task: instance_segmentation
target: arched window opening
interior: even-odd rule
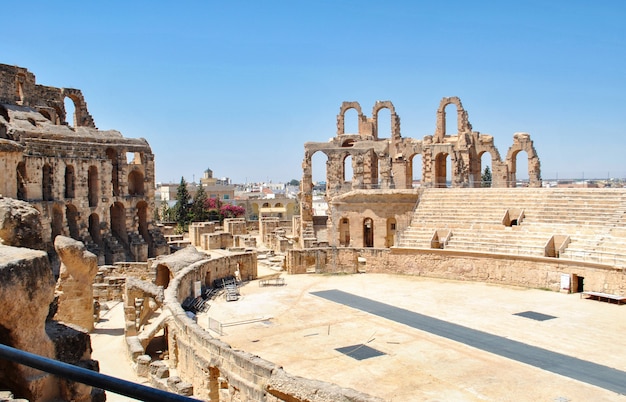
[[[493,187],[493,182],[492,159],[490,152],[484,152],[480,157],[479,162],[480,160],[480,165],[478,170],[480,175],[475,179],[480,182],[479,187]]]
[[[89,207],[93,207],[97,206],[98,202],[99,194],[98,171],[96,166],[90,166],[88,170],[88,199]]]
[[[374,229],[373,220],[370,218],[365,218],[363,222],[363,247],[373,247],[374,245]]]
[[[116,201],[110,208],[110,225],[112,233],[116,238],[124,244],[128,243],[127,237],[125,217],[125,210],[124,205]]]
[[[102,243],[101,236],[100,223],[99,216],[94,213],[89,216],[89,227],[88,229],[93,242],[98,245],[101,246],[101,241]]]
[[[66,118],[65,119],[65,124],[69,126],[70,127],[76,127],[77,125],[76,113],[76,109],[74,101],[69,97],[65,97],[64,99],[65,113]]]
[[[347,155],[344,159],[343,164],[343,183],[347,185],[350,184],[353,178],[352,156],[351,155]]]
[[[448,187],[448,176],[450,169],[448,162],[448,153],[439,153],[435,159],[435,187],[442,188]]]
[[[347,218],[343,218],[340,220],[339,229],[339,240],[340,246],[347,247],[351,246],[350,245],[350,232],[349,219]]]
[[[25,163],[20,161],[17,166],[16,172],[17,188],[17,198],[24,201],[27,200],[27,194],[26,187],[27,177]]]
[[[378,139],[392,138],[391,115],[391,111],[387,107],[380,109],[377,113],[377,135]]]
[[[51,229],[52,234],[51,239],[54,244],[55,237],[63,234],[63,212],[60,206],[54,205],[52,210]]]
[[[414,154],[410,160],[410,167],[411,179],[409,183],[410,188],[417,188],[422,186],[422,173],[423,169],[422,154]]]
[[[53,170],[51,166],[47,163],[43,166],[42,173],[42,201],[53,201]]]
[[[449,136],[454,136],[458,134],[457,108],[455,104],[449,104],[444,108],[445,118],[444,122],[445,124],[445,134]]]
[[[326,189],[327,177],[327,168],[328,160],[327,155],[323,152],[315,152],[311,158],[312,180],[313,188],[314,192],[325,193]]]
[[[511,187],[529,187],[529,178],[528,155],[526,151],[520,150],[513,156],[511,170],[511,181],[512,179]]]
[[[75,173],[73,165],[67,165],[65,171],[65,193],[64,195],[66,199],[71,199],[75,197]]]
[[[128,189],[129,195],[134,196],[139,196],[144,195],[144,176],[139,170],[134,170],[129,173],[128,180]]]
[[[351,108],[346,110],[344,114],[344,134],[359,134],[359,127],[358,123],[359,119],[358,112],[355,108]]]
[[[80,237],[78,222],[78,212],[76,207],[69,203],[66,207],[66,216],[70,237],[76,240],[81,240]]]
[[[395,241],[396,227],[396,219],[394,218],[388,218],[387,221],[387,230],[385,242],[385,248],[389,248],[393,246]]]
[[[112,165],[112,178],[111,176],[112,184],[112,190],[114,196],[119,196],[119,166],[118,155],[116,151],[109,147],[106,151],[107,158],[111,161]]]

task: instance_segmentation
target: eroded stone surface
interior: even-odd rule
[[[39,211],[26,202],[10,198],[0,196],[0,243],[7,246],[24,247],[34,249],[42,249],[42,240],[41,233],[42,229]]]

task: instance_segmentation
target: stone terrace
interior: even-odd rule
[[[597,262],[618,266],[626,266],[626,257],[622,254],[626,246],[626,192],[622,189],[546,189],[542,188],[436,189],[424,189],[409,227],[399,238],[397,246],[401,248],[441,248],[492,253],[519,254],[556,257]],[[550,252],[551,238],[553,243],[552,248],[557,250]]]

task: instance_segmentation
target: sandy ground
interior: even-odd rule
[[[483,351],[314,296],[310,292],[337,289],[457,324],[621,370],[626,371],[624,352],[626,324],[626,306],[582,299],[578,296],[539,290],[479,283],[447,281],[420,277],[367,274],[330,276],[322,275],[283,275],[286,285],[260,287],[258,281],[244,283],[239,301],[227,302],[220,296],[212,302],[208,313],[198,315],[198,324],[207,326],[209,317],[224,324],[221,339],[235,348],[245,350],[282,366],[291,374],[331,382],[363,391],[390,401],[625,401],[626,396]],[[92,336],[93,356],[100,361],[101,372],[132,381],[139,381],[130,366],[123,342],[123,312],[120,303],[104,314]],[[385,354],[359,361],[335,349],[363,343]],[[526,310],[557,317],[544,322],[515,315]],[[108,401],[132,400],[108,392]],[[259,267],[259,276],[276,272],[264,267]],[[211,336],[220,337],[211,330]]]
[[[146,378],[137,377],[134,370],[131,365],[131,360],[127,353],[124,338],[124,315],[122,302],[108,302],[107,306],[110,310],[101,311],[100,319],[91,335],[92,353],[92,358],[99,361],[100,368],[100,372],[114,377],[141,384],[149,385]],[[136,399],[129,398],[112,392],[107,391],[107,401],[116,402],[136,401]]]

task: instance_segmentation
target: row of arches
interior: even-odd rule
[[[51,238],[52,244],[57,235],[67,235],[76,240],[85,241],[88,234],[91,239],[91,243],[95,243],[99,248],[103,247],[103,236],[102,231],[107,229],[107,225],[102,223],[100,217],[97,213],[91,213],[85,221],[83,221],[76,206],[71,203],[66,203],[64,209],[62,204],[55,204],[52,208],[50,220]],[[125,245],[128,244],[128,230],[136,230],[144,239],[148,243],[150,243],[148,224],[148,205],[146,201],[141,201],[136,204],[136,213],[132,218],[133,225],[127,225],[126,209],[123,203],[119,202],[114,202],[109,208],[109,222],[110,234],[116,238],[119,242]],[[82,232],[80,228],[86,228],[88,232]]]
[[[102,192],[100,182],[98,167],[94,165],[90,165],[87,170],[87,196],[89,208],[98,206],[98,201]],[[54,167],[49,163],[44,163],[41,170],[41,201],[54,201],[55,176]],[[77,175],[74,165],[66,164],[63,176],[63,189],[61,193],[65,199],[71,199],[76,198],[77,192]],[[25,163],[21,162],[17,164],[16,175],[17,198],[21,200],[29,200],[29,195],[27,190],[29,179]],[[128,195],[135,196],[143,196],[145,192],[144,185],[144,175],[142,171],[137,169],[132,169],[128,175]],[[113,164],[112,185],[113,196],[120,196],[119,185],[119,178],[117,164]]]

